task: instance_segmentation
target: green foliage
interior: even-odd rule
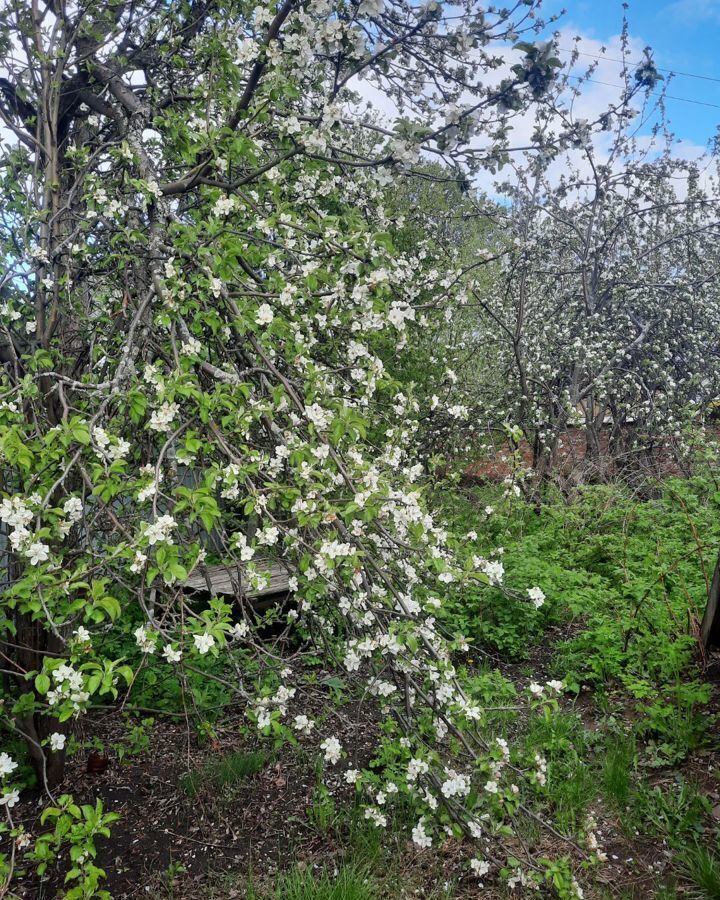
[[[655,894],[655,900],[678,900],[679,896],[680,896],[674,886],[663,885],[658,888]]]
[[[471,644],[469,658],[513,654],[521,677],[536,677],[537,663],[524,666],[522,660],[537,656],[550,674],[586,700],[601,728],[589,733],[578,715],[546,704],[529,716],[523,739],[527,754],[540,753],[547,761],[547,784],[536,791],[555,827],[566,834],[580,833],[599,794],[609,801],[629,837],[654,835],[674,849],[673,867],[682,882],[694,885],[698,897],[715,897],[718,860],[707,847],[712,830],[709,802],[692,782],[678,776],[671,786],[652,784],[650,773],[657,767],[675,766],[705,743],[712,721],[710,685],[701,682],[694,658],[695,634],[720,540],[719,497],[713,478],[669,479],[652,499],[640,501],[617,485],[585,487],[571,503],[550,497],[540,506],[505,497],[503,488],[489,486],[438,498],[458,533],[483,532],[476,540],[468,539],[466,553],[488,558],[501,546],[506,575],[503,587],[480,585],[449,595],[437,615],[450,633],[462,633]],[[511,704],[498,673],[489,679],[490,663],[484,662],[475,681],[484,706]],[[573,896],[572,871],[558,860],[548,863],[548,881],[560,896]],[[548,599],[538,611],[522,595],[529,585],[538,585]],[[541,837],[532,821],[519,824],[529,846]],[[551,645],[547,644],[553,629],[560,637]],[[673,885],[667,885],[665,897],[675,896]]]
[[[657,785],[652,787],[645,783],[639,784],[631,805],[631,819],[626,821],[628,825],[646,834],[650,833],[665,838],[672,847],[683,847],[691,840],[696,840],[706,832],[706,818],[710,811],[710,804],[697,785],[678,776],[674,784],[666,788]]]
[[[541,860],[545,868],[545,879],[547,884],[552,887],[555,895],[559,900],[575,900],[579,896],[578,891],[578,885],[573,873],[572,865],[568,859],[560,859],[558,860]]]
[[[77,806],[70,795],[61,795],[57,801],[57,805],[45,807],[40,819],[41,825],[53,823],[53,830],[39,834],[32,849],[26,857],[36,863],[38,875],[43,876],[66,848],[72,865],[65,875],[64,884],[69,886],[63,894],[64,900],[84,900],[91,898],[110,900],[110,893],[99,889],[100,880],[105,877],[105,871],[94,864],[97,853],[95,841],[97,837],[110,837],[110,824],[121,818],[117,813],[105,813],[102,801],[98,799],[94,805]]]
[[[545,706],[540,714],[532,717],[529,722],[526,740],[531,751],[541,753],[547,760],[547,785],[545,791],[558,826],[564,833],[571,834],[580,831],[588,808],[594,796],[596,787],[595,775],[587,761],[587,743],[585,731],[579,716]]]
[[[336,821],[337,813],[337,809],[335,801],[332,795],[326,786],[320,781],[316,787],[313,795],[312,802],[307,812],[308,818],[312,825],[321,832],[328,832]]]
[[[591,766],[579,759],[570,764],[560,765],[549,763],[548,768],[548,793],[554,809],[555,819],[560,830],[569,835],[576,833],[581,829],[596,790],[596,778]]]
[[[154,723],[154,718],[145,718],[140,721],[133,721],[127,716],[127,731],[123,740],[112,745],[118,759],[121,763],[141,755],[149,749],[151,741],[150,731]]]
[[[691,672],[696,625],[706,599],[706,574],[712,571],[720,541],[720,498],[711,478],[669,479],[657,499],[640,502],[619,486],[598,485],[583,489],[573,503],[551,502],[538,508],[521,500],[507,501],[497,487],[477,488],[441,504],[459,532],[474,530],[487,518],[483,533],[466,551],[487,557],[500,546],[507,575],[505,589],[482,586],[449,595],[438,615],[450,632],[460,631],[474,644],[523,658],[552,625],[571,626],[572,636],[554,647],[552,669],[569,689],[579,691],[582,685],[594,687],[600,693],[617,690],[638,703],[648,731],[656,734],[666,760],[681,758],[699,742],[708,723],[701,709],[708,699],[708,689]],[[521,594],[530,585],[539,585],[548,599],[537,612]],[[495,510],[488,518],[483,511],[488,504]]]
[[[649,764],[656,766],[669,765],[683,760],[687,754],[701,745],[706,740],[711,717],[698,709],[709,702],[711,694],[711,687],[694,681],[684,683],[680,682],[663,690],[655,702],[639,707],[646,717],[638,730],[651,736],[648,745]]]
[[[612,734],[603,750],[602,757],[602,786],[605,796],[621,811],[625,810],[630,798],[636,750],[634,738],[628,735]]]

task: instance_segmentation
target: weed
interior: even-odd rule
[[[337,813],[335,801],[326,786],[320,781],[316,787],[314,792],[312,804],[308,810],[308,817],[310,821],[320,832],[328,832],[335,822]]]
[[[178,862],[170,862],[164,871],[160,874],[160,881],[166,893],[168,900],[174,900],[176,893],[177,881],[186,870],[185,866]]]
[[[678,900],[679,896],[676,887],[672,885],[661,885],[655,893],[654,900]]]
[[[645,833],[650,832],[666,838],[670,846],[680,846],[693,837],[697,838],[704,833],[704,819],[710,811],[709,801],[694,784],[679,777],[674,786],[665,790],[658,786],[650,788],[645,783],[638,786],[632,808],[633,815],[637,817],[636,828]]]
[[[262,751],[253,751],[249,752],[233,752],[217,760],[210,760],[201,767],[186,774],[180,780],[181,787],[190,798],[196,797],[209,790],[216,791],[231,788],[238,783],[258,773],[269,761],[268,755]]]
[[[575,713],[570,713],[557,709],[545,707],[540,715],[535,716],[530,721],[528,731],[528,743],[542,749],[547,757],[551,759],[560,759],[569,756],[575,758],[583,755],[586,749],[586,734],[581,718]]]
[[[697,890],[696,896],[705,900],[720,900],[720,858],[705,847],[695,844],[683,848],[676,857],[676,862],[679,870],[683,877],[693,884]]]
[[[698,711],[697,707],[708,702],[711,691],[710,686],[691,681],[684,683],[678,683],[666,689],[663,696],[651,704],[642,708],[647,720],[642,724],[642,731],[654,737],[649,746],[649,764],[656,766],[670,765],[682,761],[688,753],[700,746],[704,739],[709,721],[709,717]]]
[[[602,760],[602,785],[605,796],[620,810],[625,810],[630,800],[636,751],[635,740],[633,736],[613,735],[606,746]]]
[[[150,746],[150,730],[154,723],[154,718],[145,718],[138,722],[133,722],[127,717],[128,731],[123,741],[113,744],[112,747],[116,754],[118,760],[123,763],[143,754]]]
[[[247,900],[376,900],[379,895],[377,886],[366,868],[355,866],[343,866],[338,872],[329,872],[326,868],[318,871],[308,867],[304,868],[297,867],[289,872],[278,877],[272,887],[265,890],[250,886],[247,892]]]
[[[595,778],[589,766],[578,759],[572,766],[559,766],[551,762],[548,766],[548,795],[555,809],[555,815],[559,828],[567,833],[576,832],[585,820],[588,808],[594,797],[596,786]]]

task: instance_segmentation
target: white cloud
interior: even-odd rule
[[[663,9],[663,14],[686,24],[696,24],[700,22],[709,21],[720,23],[720,0],[676,0]]]

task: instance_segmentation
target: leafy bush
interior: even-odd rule
[[[707,577],[714,565],[720,540],[720,496],[712,478],[668,479],[656,500],[639,501],[620,485],[598,485],[584,488],[573,502],[551,502],[539,507],[519,499],[507,501],[503,487],[473,488],[440,504],[459,532],[478,530],[478,522],[488,520],[481,536],[467,544],[466,553],[490,557],[500,546],[507,575],[504,589],[481,586],[450,595],[438,615],[449,632],[459,631],[479,646],[524,658],[552,625],[564,625],[571,636],[554,647],[553,668],[569,688],[579,690],[581,684],[621,688],[640,701],[654,697],[658,685],[667,689],[666,695],[686,711],[707,701],[705,689],[687,674],[696,642],[696,624],[706,601]],[[522,595],[528,585],[538,585],[548,599],[537,611]],[[482,511],[489,506],[494,510],[489,517]]]

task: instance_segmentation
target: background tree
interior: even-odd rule
[[[465,177],[447,167],[428,163],[417,167],[412,174],[397,179],[388,191],[387,204],[393,242],[401,250],[428,258],[445,273],[441,289],[416,311],[419,327],[409,336],[412,346],[399,349],[392,335],[383,334],[377,350],[387,369],[404,387],[418,407],[419,427],[415,436],[415,454],[432,470],[443,469],[475,454],[489,404],[481,387],[488,388],[487,374],[494,366],[492,345],[482,348],[483,380],[477,378],[478,369],[476,329],[477,316],[466,287],[470,282],[477,290],[492,291],[496,277],[493,268],[499,256],[497,230],[493,222],[497,207],[468,183]],[[493,402],[502,388],[495,388]]]
[[[500,188],[511,204],[498,207],[499,230],[506,244],[495,290],[473,289],[478,315],[478,346],[490,343],[499,348],[498,363],[507,380],[507,391],[495,393],[493,420],[519,425],[533,452],[533,467],[542,476],[552,473],[568,426],[581,427],[586,441],[585,466],[596,477],[610,459],[622,466],[651,461],[660,445],[680,438],[685,425],[705,411],[720,389],[716,335],[720,326],[717,287],[719,198],[713,157],[696,162],[676,158],[672,136],[662,129],[662,99],[647,93],[659,83],[650,58],[638,69],[625,65],[623,95],[592,123],[575,119],[571,104],[581,87],[561,79],[554,99],[538,106],[537,132],[543,135],[543,153],[531,153]],[[657,117],[661,115],[651,134],[642,133]]]

